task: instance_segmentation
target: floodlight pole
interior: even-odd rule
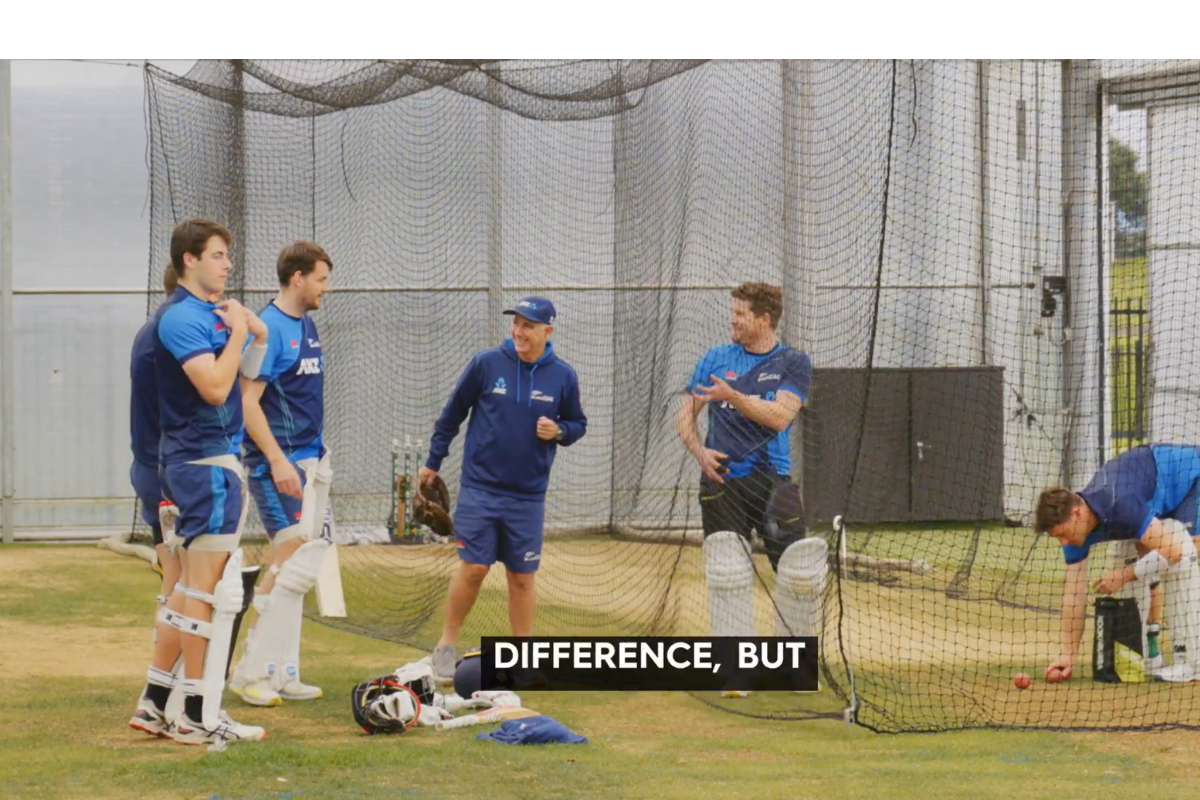
[[[14,537],[14,456],[15,452],[14,431],[14,362],[12,207],[11,60],[0,60],[0,418],[0,470],[2,474],[2,507],[3,517],[2,538],[3,544],[12,544]]]

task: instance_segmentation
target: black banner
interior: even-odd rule
[[[482,641],[482,686],[483,690],[510,689],[517,691],[717,691],[726,690],[763,691],[818,691],[818,638],[810,637],[485,637]]]

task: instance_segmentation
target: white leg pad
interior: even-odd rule
[[[705,538],[703,545],[708,593],[711,636],[752,636],[754,632],[753,611],[753,588],[754,572],[749,544],[736,533],[728,531],[718,531]]]
[[[1170,568],[1162,582],[1164,606],[1164,628],[1170,633],[1174,654],[1174,663],[1186,661],[1194,665],[1200,665],[1200,566],[1193,540],[1181,523],[1174,523],[1179,527],[1174,531],[1176,539],[1184,549],[1181,559]]]
[[[828,546],[823,538],[807,538],[791,544],[780,557],[776,581],[775,595],[777,636],[808,636],[819,635],[822,626],[821,601],[828,570]]]
[[[200,724],[208,730],[215,730],[220,722],[219,715],[234,621],[242,606],[244,594],[242,580],[243,551],[239,548],[230,554],[221,577],[211,595],[191,588],[186,591],[189,597],[203,600],[212,606],[211,622],[204,622],[167,609],[163,609],[163,621],[183,632],[208,639],[202,678],[195,682],[203,699],[203,712]]]
[[[294,679],[299,680],[299,645],[304,597],[315,584],[329,542],[319,539],[307,542],[282,564],[275,578],[275,585],[261,606],[256,602],[260,617],[254,631],[253,641],[249,642],[240,666],[240,678],[248,682],[270,680],[271,689],[278,691]]]
[[[333,475],[330,460],[330,455],[327,451],[320,459],[314,458],[304,459],[297,462],[297,466],[305,473],[305,487],[303,492],[300,521],[286,531],[292,531],[286,538],[301,536],[310,541],[320,538]],[[285,532],[280,530],[275,539],[276,543],[287,540],[281,538]]]

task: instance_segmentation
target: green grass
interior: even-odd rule
[[[883,736],[833,721],[769,722],[724,714],[682,694],[529,694],[525,702],[591,739],[582,746],[513,747],[475,741],[479,728],[440,734],[425,728],[394,737],[366,737],[353,726],[347,699],[352,685],[420,656],[420,652],[305,621],[305,675],[327,690],[324,700],[256,710],[228,700],[237,718],[268,727],[268,739],[215,753],[150,739],[125,727],[151,650],[147,626],[157,581],[143,563],[90,548],[16,547],[0,551],[0,798],[201,798],[209,800],[303,800],[307,798],[744,798],[988,798],[1140,796],[1152,780],[1156,799],[1192,797],[1192,760],[1200,737],[1191,733],[1106,735],[981,731],[923,736]],[[746,710],[766,700],[752,696]]]
[[[1149,289],[1147,258],[1143,257],[1117,260],[1113,263],[1110,289],[1113,308],[1124,307],[1126,303],[1132,302],[1134,308],[1147,308]]]

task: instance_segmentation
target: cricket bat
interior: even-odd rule
[[[526,708],[515,706],[508,706],[494,708],[480,713],[461,716],[453,719],[436,722],[435,730],[442,731],[492,723],[512,719],[517,719],[538,716],[539,712]]]

